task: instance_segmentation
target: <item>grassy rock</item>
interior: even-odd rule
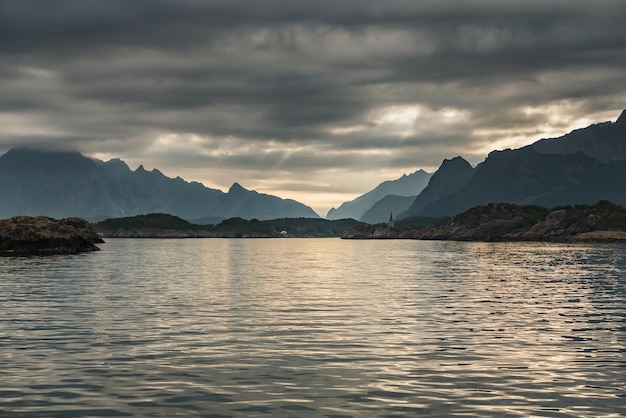
[[[19,216],[0,221],[0,255],[22,255],[75,254],[80,252],[95,251],[99,250],[95,243],[104,242],[86,220],[79,218],[69,218],[58,220],[41,216],[37,217]]]

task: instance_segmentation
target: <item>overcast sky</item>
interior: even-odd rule
[[[205,0],[0,0],[0,153],[17,146],[45,146],[76,150],[101,159],[120,157],[135,169],[139,164],[225,191],[235,180],[247,188],[299,200],[324,215],[328,209],[365,192],[382,182],[422,168],[433,172],[443,159],[461,155],[476,165],[491,150],[520,146],[597,122],[615,120],[626,106],[626,5],[623,0],[430,1],[426,0]]]

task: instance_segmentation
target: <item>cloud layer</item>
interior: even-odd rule
[[[119,156],[132,164],[159,168],[167,174],[201,181],[212,187],[226,188],[234,181],[259,190],[301,200],[321,211],[368,190],[381,181],[421,167],[435,169],[443,158],[461,155],[476,163],[491,149],[517,146],[600,121],[616,119],[626,103],[626,13],[622,0],[574,2],[564,0],[511,2],[491,0],[458,1],[360,0],[302,2],[289,0],[244,1],[86,0],[0,0],[0,150],[26,145],[71,148],[99,157]]]

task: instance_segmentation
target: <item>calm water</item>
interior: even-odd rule
[[[404,241],[344,241],[336,239],[198,240],[110,240],[97,253],[49,258],[0,258],[0,416],[181,416],[234,417],[499,416],[626,416],[626,245],[573,246],[549,244],[501,244]]]

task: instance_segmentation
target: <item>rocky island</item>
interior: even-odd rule
[[[445,219],[435,225],[422,228],[396,228],[388,224],[370,225],[360,225],[347,229],[341,237],[345,239],[414,239],[437,240],[478,241],[530,241],[553,242],[626,242],[626,208],[607,201],[601,201],[593,205],[578,205],[549,209],[533,205],[525,206],[507,203],[490,204],[475,207],[464,212]]]
[[[42,216],[35,217],[23,216],[0,220],[0,255],[39,255],[62,254],[74,254],[82,252],[95,251],[100,249],[94,244],[103,242],[95,230],[86,220],[79,218],[69,218],[58,220]]]

